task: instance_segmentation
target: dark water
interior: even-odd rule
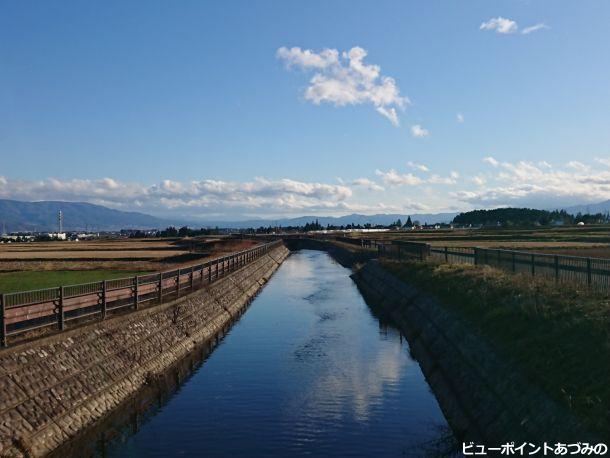
[[[325,252],[301,251],[291,255],[210,357],[180,389],[125,442],[112,445],[107,455],[117,457],[225,456],[262,456],[285,457],[299,455],[322,456],[421,456],[449,433],[447,424],[416,362],[410,358],[407,344],[396,329],[372,312],[349,277],[350,271],[337,264]]]

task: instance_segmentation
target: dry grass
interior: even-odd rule
[[[399,263],[387,261],[383,265],[402,279],[439,298],[444,306],[465,319],[505,358],[521,368],[526,376],[579,417],[587,427],[607,437],[610,432],[610,384],[610,299],[576,287],[557,288],[553,283],[528,278],[526,282],[522,277],[487,267],[482,268],[460,265],[440,265],[432,263]]]
[[[476,247],[515,250],[532,250],[537,252],[601,258],[610,258],[610,226],[591,227],[546,228],[534,229],[508,229],[496,228],[473,230],[460,229],[450,230],[394,231],[379,233],[352,233],[352,237],[362,237],[383,240],[400,240],[422,242],[438,247]]]
[[[105,259],[128,260],[145,260],[160,259],[172,256],[177,256],[188,252],[183,250],[168,250],[164,251],[134,250],[127,249],[119,250],[80,250],[65,249],[57,251],[0,251],[0,260],[101,260]]]

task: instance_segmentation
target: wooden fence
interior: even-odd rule
[[[4,348],[9,344],[9,338],[43,328],[54,327],[63,331],[69,322],[87,317],[102,320],[109,314],[120,310],[131,309],[137,310],[139,307],[166,302],[203,287],[257,259],[282,243],[278,240],[188,267],[162,272],[132,277],[30,291],[0,294],[0,343]]]

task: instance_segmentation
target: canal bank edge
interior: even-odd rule
[[[0,352],[0,457],[43,456],[82,433],[129,399],[148,383],[191,352],[195,347],[212,338],[250,302],[290,253],[284,246],[280,246],[252,263],[203,289],[172,302],[124,315],[17,346]]]
[[[375,261],[370,261],[352,276],[366,298],[372,303],[380,306],[389,312],[406,335],[413,356],[418,361],[458,440],[496,446],[514,441],[517,445],[528,442],[536,444],[563,442],[597,442],[595,437],[583,429],[572,415],[525,379],[516,369],[498,358],[488,344],[472,332],[464,321],[451,313],[432,297],[422,294],[414,287],[403,282],[384,269]]]

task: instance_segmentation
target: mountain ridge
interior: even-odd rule
[[[188,226],[192,228],[207,227],[215,227],[237,229],[277,226],[302,226],[317,220],[322,225],[346,226],[350,224],[359,225],[388,225],[399,219],[404,223],[409,215],[412,220],[430,224],[449,223],[459,213],[455,212],[412,214],[402,214],[396,213],[367,215],[355,213],[341,216],[320,216],[310,215],[294,217],[247,219],[230,221],[180,216],[172,217],[155,216],[139,212],[117,210],[100,205],[83,202],[45,201],[31,202],[5,199],[0,199],[0,230],[9,232],[30,231],[57,231],[58,226],[57,219],[58,210],[62,210],[65,231],[116,231],[122,229],[162,229],[169,226]],[[564,208],[569,214],[610,212],[610,200],[593,204],[578,205]]]

